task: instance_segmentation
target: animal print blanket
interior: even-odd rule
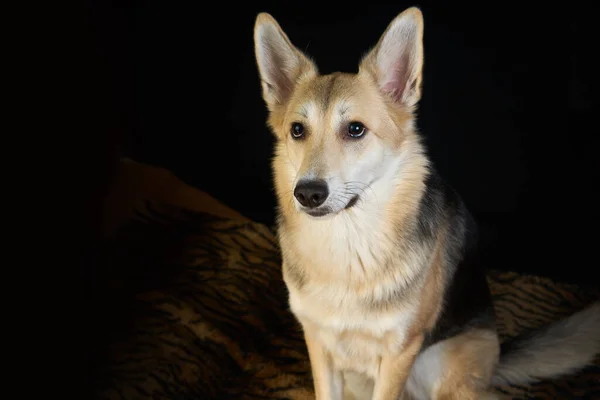
[[[281,275],[278,247],[272,231],[267,227],[249,220],[202,192],[184,184],[167,171],[125,160],[115,186],[106,204],[106,268],[97,272],[96,295],[101,306],[95,310],[98,338],[95,345],[98,354],[94,395],[95,399],[313,399],[310,367],[300,328],[290,313],[286,301],[287,296]],[[490,271],[489,280],[494,297],[500,335],[505,338],[569,314],[600,296],[597,292],[535,276],[525,276],[508,272]],[[513,399],[600,399],[600,359],[596,364],[577,375],[528,387],[502,387],[498,391]]]

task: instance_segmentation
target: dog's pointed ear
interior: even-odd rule
[[[254,30],[254,38],[255,54],[262,86],[263,97],[270,110],[286,102],[299,81],[307,77],[315,76],[318,72],[316,65],[304,54],[293,45],[276,20],[269,13],[260,13],[256,19]]]
[[[395,102],[410,107],[414,106],[420,100],[423,63],[423,34],[424,26],[422,13],[417,7],[411,7],[400,14],[391,22],[376,45],[361,61],[359,71],[363,73],[369,73],[375,80],[381,91]]]

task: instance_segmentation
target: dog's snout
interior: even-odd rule
[[[325,202],[329,194],[327,183],[322,180],[309,180],[305,181],[299,181],[295,188],[294,195],[299,203],[305,207],[312,208],[316,208]]]

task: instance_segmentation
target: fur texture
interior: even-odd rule
[[[279,203],[278,233],[283,257],[283,276],[289,292],[290,308],[302,326],[310,358],[317,399],[366,398],[393,400],[400,398],[471,399],[486,397],[491,379],[528,376],[548,377],[578,369],[590,359],[581,356],[582,350],[597,350],[599,339],[586,333],[597,327],[597,306],[560,326],[548,329],[545,334],[522,343],[556,342],[557,337],[585,339],[562,369],[553,367],[544,372],[521,361],[524,349],[501,356],[489,290],[477,258],[476,226],[459,196],[443,181],[431,165],[416,128],[415,110],[421,95],[423,56],[423,16],[418,8],[408,8],[391,22],[374,48],[361,60],[358,74],[320,75],[314,62],[294,46],[274,18],[263,12],[257,17],[254,34],[256,55],[264,99],[269,110],[268,124],[278,139],[273,162],[274,181]],[[549,361],[540,354],[539,361]]]
[[[529,384],[543,379],[550,378],[575,372],[582,367],[591,363],[600,351],[600,302],[596,302],[587,308],[569,317],[555,323],[514,339],[503,344],[503,353],[492,380],[493,385],[516,384]]]

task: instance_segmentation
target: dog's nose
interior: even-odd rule
[[[322,180],[309,180],[305,181],[299,181],[294,190],[294,195],[301,205],[310,208],[316,208],[325,202],[329,194],[326,182]]]

